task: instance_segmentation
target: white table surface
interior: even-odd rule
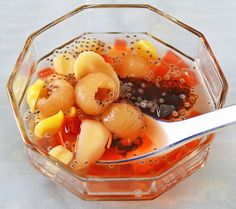
[[[0,140],[0,209],[75,209],[79,208],[88,209],[145,209],[157,208],[166,209],[236,209],[236,126],[229,127],[218,134],[213,144],[208,163],[205,167],[155,200],[150,201],[116,202],[95,202],[83,201],[52,182],[34,170],[26,159],[26,155],[23,148],[23,144],[12,113],[6,93],[6,83],[13,68],[13,66],[27,36],[32,32],[51,21],[81,4],[94,2],[110,2],[106,1],[46,0],[0,0]],[[228,97],[227,104],[236,104],[236,0],[221,1],[215,0],[156,0],[154,1],[129,1],[132,3],[138,2],[140,3],[145,2],[153,5],[199,30],[205,34],[228,80],[230,89]],[[129,2],[127,1],[109,1],[112,2]]]

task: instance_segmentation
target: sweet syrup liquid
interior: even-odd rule
[[[92,46],[87,46],[89,40],[100,40],[100,46],[99,53],[106,55],[109,50],[113,47],[115,39],[125,40],[129,49],[134,50],[134,45],[138,40],[143,39],[152,43],[156,48],[159,58],[149,63],[150,68],[154,65],[158,65],[160,71],[165,71],[165,76],[159,75],[153,81],[153,72],[143,79],[129,78],[120,78],[121,85],[119,101],[124,101],[132,104],[140,108],[143,113],[156,119],[171,121],[183,120],[201,114],[208,112],[214,109],[214,105],[202,77],[199,69],[193,60],[181,53],[146,34],[122,34],[114,33],[92,34],[86,34],[56,49],[51,53],[42,58],[38,63],[36,71],[32,83],[37,79],[37,72],[45,68],[53,66],[53,58],[57,55],[63,53],[72,55],[76,58],[82,51],[90,50],[94,51],[98,50]],[[158,157],[154,157],[129,163],[117,165],[108,165],[96,164],[83,171],[77,171],[73,169],[75,161],[73,161],[69,166],[71,170],[79,175],[83,175],[117,177],[140,175],[150,176],[157,175],[167,170],[196,149],[204,139],[196,139],[196,140],[170,152],[168,152]],[[101,160],[123,159],[138,155],[155,150],[162,146],[165,142],[165,134],[160,130],[154,130],[159,132],[158,143],[153,143],[156,139],[144,136],[139,144],[131,144],[128,148],[123,146],[118,139],[114,137],[111,149],[105,152]],[[26,101],[22,107],[22,111],[25,112],[25,124],[28,129],[29,138],[39,147],[47,152],[53,147],[57,145],[62,144],[73,151],[75,146],[76,136],[72,134],[68,135],[57,135],[39,140],[35,137],[33,132],[35,124],[40,120],[40,116],[37,111],[33,114],[28,111]],[[114,70],[126,55],[123,52],[115,57],[111,57]],[[185,70],[192,74],[185,73],[183,77],[179,75]],[[82,119],[85,117],[82,112],[78,117]],[[72,75],[71,81],[73,84],[73,77]],[[150,132],[152,130],[147,128]]]

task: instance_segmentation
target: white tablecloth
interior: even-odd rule
[[[135,208],[140,209],[149,209],[153,208],[170,209],[236,209],[236,126],[229,127],[218,134],[212,148],[211,154],[207,165],[202,169],[155,200],[149,201],[117,202],[95,202],[83,201],[56,185],[33,169],[27,161],[20,135],[15,122],[14,117],[10,108],[5,86],[17,57],[24,44],[25,39],[29,34],[42,26],[83,3],[90,3],[95,1],[57,0],[0,0],[0,140],[0,209],[75,209],[79,208],[88,209],[131,209]],[[227,104],[232,104],[236,102],[236,0],[221,1],[215,0],[181,0],[177,1],[169,0],[155,0],[151,1],[129,1],[132,3],[138,2],[140,3],[145,2],[153,5],[167,12],[204,33],[208,39],[228,80],[230,89]],[[109,1],[112,2],[128,2],[126,1]],[[110,2],[108,1],[97,1],[98,2]]]

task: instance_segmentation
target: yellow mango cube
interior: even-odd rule
[[[155,47],[149,42],[145,40],[139,40],[135,45],[135,49],[140,56],[144,58],[144,59],[148,61],[155,60],[158,58],[158,57]]]
[[[39,122],[35,127],[34,132],[36,136],[40,137],[51,136],[57,134],[63,124],[64,119],[64,115],[62,111],[59,111],[58,113],[50,117],[44,119]]]
[[[39,79],[35,81],[36,82],[32,84],[29,88],[27,92],[27,102],[30,108],[31,112],[34,112],[36,103],[39,97],[44,85],[45,85],[45,81],[41,80],[43,79]]]
[[[59,145],[53,148],[49,151],[49,155],[53,156],[55,158],[59,161],[65,164],[67,164],[71,161],[73,157],[73,153],[63,146],[61,145]]]

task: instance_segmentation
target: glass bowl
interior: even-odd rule
[[[23,49],[18,58],[8,83],[7,89],[11,104],[16,117],[16,120],[21,133],[28,157],[33,166],[40,172],[82,199],[91,200],[130,200],[153,199],[160,195],[202,167],[206,162],[214,135],[209,135],[190,141],[186,141],[183,145],[162,150],[155,150],[145,158],[141,157],[125,161],[122,163],[115,164],[107,162],[99,162],[92,166],[86,171],[75,171],[70,167],[63,164],[57,161],[33,143],[31,139],[32,134],[27,129],[24,119],[24,112],[26,108],[24,101],[24,97],[30,84],[37,73],[42,60],[50,55],[66,43],[71,43],[85,34],[114,34],[120,36],[127,34],[135,37],[137,34],[153,40],[160,46],[164,46],[177,53],[185,59],[191,60],[197,68],[199,74],[202,80],[201,84],[208,93],[211,100],[213,109],[221,108],[224,103],[227,91],[227,83],[220,67],[206,39],[203,34],[163,12],[149,5],[137,4],[102,4],[98,5],[86,5],[79,7],[33,33],[28,38]]]

